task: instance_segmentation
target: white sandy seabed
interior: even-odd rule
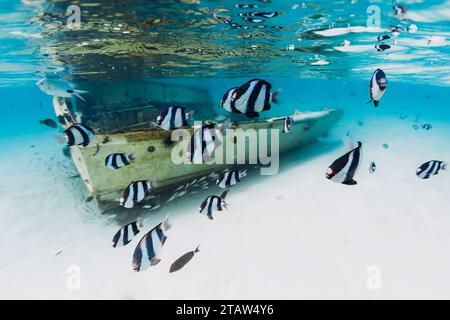
[[[116,220],[98,214],[83,201],[88,196],[80,180],[67,177],[76,174],[69,160],[61,155],[60,148],[51,137],[28,137],[2,142],[0,196],[0,298],[124,299],[250,299],[355,298],[359,299],[402,298],[450,298],[450,172],[446,171],[428,180],[419,180],[414,172],[421,163],[434,159],[450,160],[448,141],[450,127],[433,121],[433,130],[412,130],[412,119],[384,118],[367,119],[363,126],[342,121],[327,139],[304,147],[282,156],[279,175],[249,177],[233,188],[227,198],[229,211],[217,214],[212,222],[196,211],[206,194],[219,192],[216,186],[202,194],[191,195],[169,204],[158,213],[150,216],[147,230],[169,213],[173,223],[159,265],[138,273],[132,271],[131,258],[134,248],[144,233],[140,233],[129,246],[113,249],[110,241],[118,228]],[[363,144],[364,163],[357,177],[358,186],[345,186],[328,181],[323,175],[329,164],[346,151],[336,137],[342,137],[349,128]],[[183,254],[199,245],[201,250],[185,268],[169,275],[170,263]],[[78,269],[80,278],[79,289],[70,286]],[[377,163],[377,172],[371,175],[367,168],[371,160]],[[389,143],[388,150],[381,146]]]

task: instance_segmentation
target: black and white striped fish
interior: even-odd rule
[[[425,130],[427,131],[432,129],[432,125],[430,124],[423,124],[421,127]]]
[[[447,169],[447,165],[444,161],[432,160],[423,164],[417,169],[416,174],[419,178],[424,179],[428,179],[431,175],[435,175],[439,173],[441,169],[442,170],[446,170]]]
[[[259,79],[252,79],[241,86],[236,88],[233,88],[227,91],[221,101],[221,106],[227,111],[235,113],[242,113],[251,118],[259,116],[259,112],[270,110],[271,107],[270,102],[277,103],[277,92],[271,93],[272,85],[267,81]]]
[[[151,230],[141,239],[135,249],[133,254],[132,265],[134,271],[142,271],[146,269],[151,266],[157,265],[160,261],[158,256],[167,238],[166,232],[171,228],[171,226],[167,217],[166,219]]]
[[[149,189],[156,187],[156,181],[141,180],[139,181],[134,181],[130,183],[122,193],[120,200],[120,205],[126,208],[132,208],[138,203],[145,199]]]
[[[94,134],[93,130],[87,126],[83,124],[79,123],[77,123],[68,128],[69,129],[64,130],[64,133],[67,139],[67,145],[68,147],[76,145],[80,145],[87,146],[93,138]]]
[[[213,122],[209,122],[204,125],[200,128],[194,130],[188,145],[188,160],[195,164],[199,164],[213,160],[213,153],[216,148],[220,146],[222,137],[225,131],[229,124],[229,119],[223,123],[219,125]]]
[[[381,44],[376,44],[375,47],[378,52],[385,52],[383,51],[387,50],[391,48],[391,46],[383,43]]]
[[[391,38],[390,36],[386,35],[379,35],[378,37],[377,35],[377,40],[380,42]]]
[[[127,245],[140,231],[139,227],[142,227],[142,224],[141,224],[136,221],[133,222],[128,224],[119,229],[114,236],[112,241],[113,243],[113,248]]]
[[[217,196],[213,195],[209,196],[204,200],[200,206],[199,211],[199,213],[203,213],[207,215],[207,216],[210,220],[214,220],[213,219],[212,213],[215,211],[223,211],[223,208],[227,209],[226,208],[225,198],[227,194],[227,191],[224,191],[219,198],[219,196]]]
[[[123,153],[115,153],[108,155],[105,159],[105,167],[109,168],[110,169],[119,169],[128,165],[134,160],[134,156],[131,154],[127,155]]]
[[[220,174],[216,181],[216,183],[220,188],[227,189],[233,186],[239,182],[241,181],[239,180],[247,175],[246,171],[235,170],[233,171],[228,171]]]
[[[169,106],[162,111],[158,116],[156,122],[162,129],[167,130],[172,130],[189,125],[187,121],[193,118],[192,113],[186,112],[185,108],[177,106]]]
[[[268,18],[272,18],[277,16],[281,13],[277,12],[247,12],[245,13],[240,13],[239,16],[261,17]]]
[[[285,119],[282,132],[285,133],[289,133],[292,127],[293,121],[292,117],[289,116]]]
[[[369,91],[370,99],[368,103],[372,102],[373,101],[375,107],[377,107],[379,103],[379,101],[383,96],[387,87],[387,79],[385,73],[380,69],[376,69],[372,76],[369,87]]]
[[[326,172],[326,178],[338,183],[349,185],[354,185],[358,183],[354,180],[354,176],[361,162],[362,154],[362,143],[358,141],[358,146],[344,155],[333,162],[329,167]]]

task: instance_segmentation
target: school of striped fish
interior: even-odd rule
[[[270,82],[262,79],[252,79],[244,83],[232,87],[224,93],[220,106],[228,113],[241,114],[251,119],[260,117],[260,114],[271,109],[273,104],[277,104],[279,91],[274,91]],[[232,187],[239,183],[246,175],[248,171],[231,168],[199,178],[178,187],[167,203],[187,193],[188,188],[196,186],[203,190],[209,190],[208,178],[215,178],[217,187],[224,190],[220,195],[210,194],[200,204],[198,212],[213,221],[215,215],[227,209],[226,198]],[[160,255],[166,241],[172,224],[168,215],[165,219],[144,234],[135,247],[132,257],[132,270],[142,271],[161,262]],[[193,131],[187,152],[189,159],[192,163],[203,163],[211,160],[220,140],[216,137],[223,134],[230,124],[227,120],[221,123],[208,121],[201,127]],[[363,142],[348,142],[348,151],[330,164],[325,173],[325,177],[334,182],[350,186],[357,184],[356,176],[362,162]],[[194,113],[180,106],[173,105],[163,109],[154,121],[161,130],[169,131],[189,127]],[[119,201],[120,206],[128,209],[136,207],[159,185],[153,178],[130,182],[123,192]],[[94,130],[82,123],[76,123],[64,131],[63,139],[69,147],[87,147],[94,136]],[[388,87],[387,76],[383,70],[377,68],[371,76],[369,84],[369,102],[378,107]],[[120,228],[113,237],[112,244],[114,248],[127,246],[146,226],[144,221],[133,221]],[[131,154],[113,153],[104,158],[104,166],[109,169],[118,170],[126,166],[138,164],[139,160]],[[421,179],[428,179],[447,169],[447,163],[441,160],[431,160],[417,167],[416,176]],[[273,26],[259,25],[267,19],[277,17],[280,12],[245,12],[238,15],[243,21],[254,23],[256,27],[277,28]],[[199,247],[182,255],[171,265],[169,272],[174,272],[183,268],[200,251]],[[377,36],[376,51],[388,51],[392,47],[385,43],[392,36],[385,34]],[[215,18],[221,22],[237,28],[247,29],[253,27],[241,25],[212,11]],[[290,132],[295,121],[294,116],[285,116],[281,131],[286,134]],[[80,94],[88,92],[71,88],[59,88],[69,96],[74,95],[82,100]],[[60,86],[48,79],[43,79],[37,84],[44,89]],[[422,125],[414,124],[413,129],[432,130],[432,125],[427,123]],[[256,9],[257,5],[238,4],[239,9]],[[388,30],[395,36],[404,29],[393,26]],[[377,167],[373,160],[369,166],[369,173],[375,174]],[[396,15],[404,14],[405,8],[395,7]],[[50,121],[40,122],[52,127]],[[388,149],[388,144],[383,144],[384,149]],[[402,115],[400,119],[406,119],[406,115]],[[142,206],[142,208],[149,208],[152,206]]]

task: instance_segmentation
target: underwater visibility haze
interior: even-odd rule
[[[0,2],[0,92],[2,112],[0,119],[0,227],[0,298],[5,299],[349,299],[450,299],[450,210],[448,206],[450,146],[450,0],[363,1],[213,0],[88,0],[5,0]],[[226,156],[233,150],[244,150],[244,164],[231,161],[207,163],[218,159],[222,146]],[[186,136],[183,146],[173,138],[176,133]],[[242,139],[231,135],[238,130],[248,135]]]

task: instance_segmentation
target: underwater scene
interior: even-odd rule
[[[0,5],[0,177],[0,299],[450,299],[450,91],[450,0],[313,0],[160,0],[1,0]]]

